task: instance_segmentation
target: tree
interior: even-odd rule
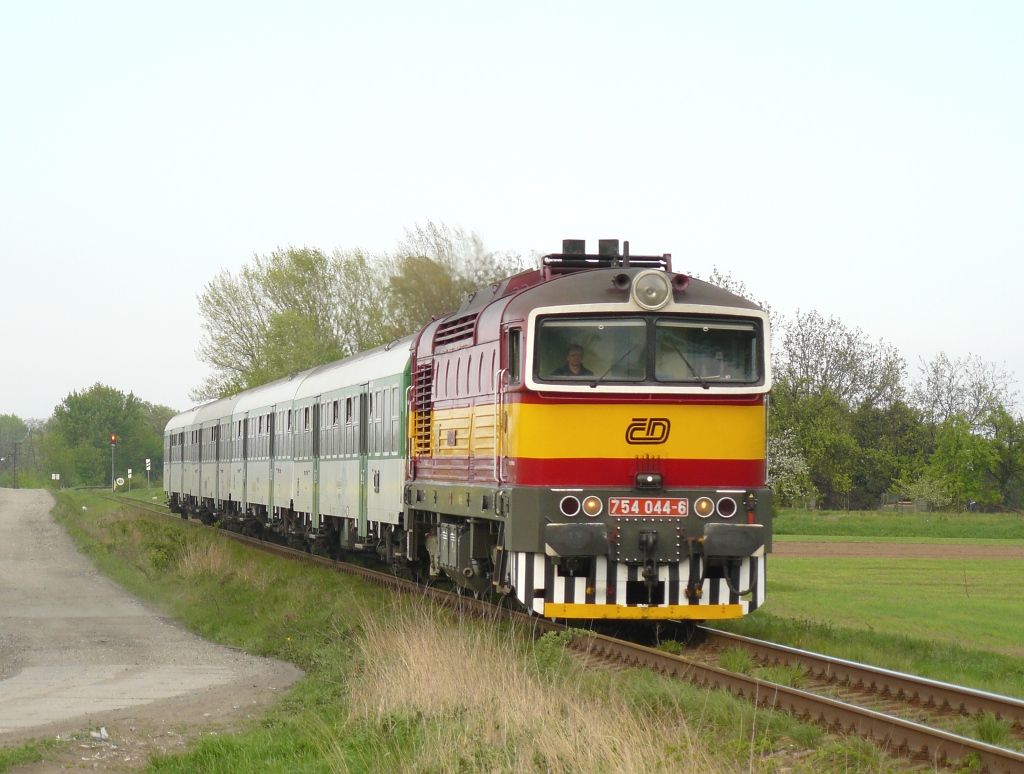
[[[521,270],[523,261],[513,254],[490,252],[486,250],[480,237],[476,233],[429,222],[424,226],[417,226],[408,230],[395,255],[388,283],[389,307],[392,311],[391,334],[395,337],[411,334],[433,318],[457,310],[467,295],[477,289],[489,285]]]
[[[845,403],[828,391],[815,395],[805,395],[784,379],[774,387],[771,399],[770,412],[771,435],[778,436],[790,432],[793,445],[799,450],[808,467],[808,474],[815,489],[822,496],[823,504],[829,507],[847,507],[851,483],[850,471],[854,469],[861,452],[853,434],[851,413]]]
[[[418,225],[406,230],[405,237],[400,243],[396,252],[397,257],[419,256],[431,259],[446,269],[470,291],[484,286],[518,272],[524,267],[521,257],[511,252],[496,252],[487,250],[478,233],[429,221],[424,225]]]
[[[198,299],[205,333],[198,354],[214,371],[191,395],[197,401],[220,397],[362,351],[416,331],[433,317],[456,310],[469,291],[507,275],[519,267],[517,257],[488,252],[477,234],[430,223],[410,229],[394,256],[373,256],[360,251],[335,251],[331,256],[312,248],[289,248],[255,258],[236,275],[223,270],[208,284]]]
[[[156,417],[174,415],[172,410],[143,403],[132,393],[127,394],[108,386],[97,384],[87,390],[70,393],[56,408],[47,428],[47,436],[43,445],[49,463],[58,466],[64,480],[71,484],[103,484],[109,482],[111,456],[110,435],[117,435],[116,462],[118,475],[130,467],[142,472],[145,458],[151,458],[158,470],[162,464],[163,426],[154,427]]]
[[[852,433],[861,451],[855,467],[852,472],[853,484],[851,503],[854,508],[874,508],[880,503],[882,495],[892,490],[894,481],[912,476],[922,470],[930,451],[928,435],[917,411],[902,401],[897,401],[885,407],[862,406],[852,413]]]
[[[0,457],[7,458],[14,450],[16,444],[21,442],[26,436],[28,432],[28,428],[25,422],[18,417],[12,414],[0,415]]]
[[[809,466],[790,429],[769,433],[767,454],[768,474],[768,484],[772,488],[778,505],[805,507],[810,503],[816,502],[818,494],[811,479]]]
[[[970,499],[986,505],[994,505],[1000,503],[1000,493],[994,481],[998,459],[995,449],[985,438],[973,433],[967,419],[959,414],[945,420],[938,428],[936,449],[928,464],[928,473],[934,478],[942,482],[943,488],[950,502],[957,508],[963,508]]]
[[[1015,396],[1010,387],[1011,379],[1004,367],[984,362],[976,354],[953,360],[941,351],[932,361],[919,363],[920,378],[911,391],[911,401],[922,413],[926,422],[937,427],[957,415],[965,418],[973,432],[986,432],[985,420],[994,411],[1012,404]]]
[[[456,310],[473,287],[468,278],[452,274],[450,269],[435,259],[425,256],[412,255],[397,259],[397,271],[391,275],[388,282],[390,307],[392,311],[390,331],[395,338],[413,333],[434,317]]]
[[[989,439],[995,458],[993,469],[994,483],[1000,493],[1002,505],[1019,510],[1024,504],[1024,419],[1011,416],[1004,408],[1000,407],[990,413],[986,421],[986,429],[985,434]]]
[[[0,461],[0,481],[5,485],[13,484],[14,465],[18,465],[24,470],[25,451],[22,447],[28,433],[28,427],[23,420],[12,414],[0,415]]]
[[[210,281],[199,297],[199,308],[204,334],[197,353],[201,359],[213,368],[213,372],[193,393],[193,400],[204,400],[239,391],[248,386],[248,374],[260,364],[269,327],[269,311],[264,302],[263,273],[257,259],[257,265],[244,267],[237,277],[224,269]]]
[[[850,329],[835,317],[825,318],[816,311],[802,313],[798,310],[793,318],[782,324],[781,344],[776,361],[776,377],[786,381],[799,393],[808,396],[829,393],[853,408],[861,406],[885,406],[902,397],[905,362],[896,349],[882,340],[873,344],[859,328]]]

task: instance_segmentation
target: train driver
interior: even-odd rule
[[[553,371],[552,376],[592,376],[593,372],[586,368],[583,364],[583,346],[573,343],[567,349],[565,363],[561,366]]]

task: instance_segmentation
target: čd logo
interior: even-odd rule
[[[627,428],[625,435],[626,442],[633,445],[654,444],[661,444],[666,442],[669,436],[670,428],[670,421],[666,418],[633,418]]]

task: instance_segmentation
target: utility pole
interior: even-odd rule
[[[111,491],[114,493],[115,489],[114,456],[117,438],[116,434],[110,434],[111,458]]]

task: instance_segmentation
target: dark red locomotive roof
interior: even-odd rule
[[[711,284],[671,272],[671,256],[629,256],[627,241],[625,254],[618,254],[618,240],[602,240],[598,254],[585,254],[582,240],[564,240],[562,252],[543,256],[540,268],[525,271],[471,293],[458,310],[431,322],[418,333],[412,345],[413,357],[418,359],[497,340],[503,323],[521,322],[532,308],[548,306],[587,304],[623,301],[628,294],[629,283],[636,274],[653,269],[666,271],[674,277],[676,300],[699,306],[713,306],[757,310],[758,306],[750,301]]]

